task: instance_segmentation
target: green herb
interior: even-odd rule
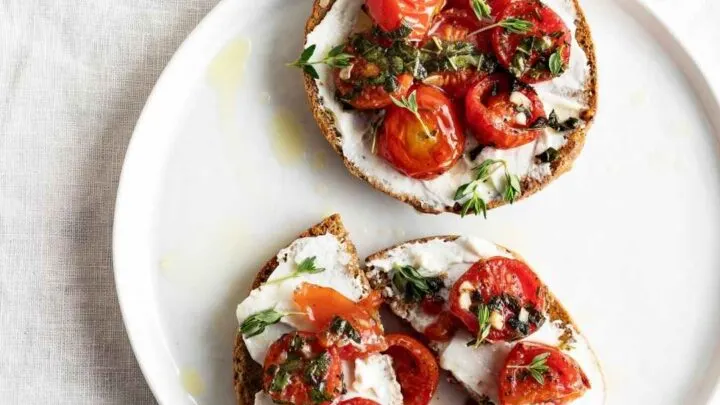
[[[305,369],[304,375],[306,382],[315,387],[320,386],[324,381],[327,375],[329,366],[331,359],[328,352],[323,352],[317,357],[309,361]]]
[[[471,0],[471,5],[474,12],[477,18],[482,21],[491,17],[491,8],[485,0]]]
[[[336,46],[329,51],[326,57],[320,60],[311,62],[310,59],[313,55],[317,46],[313,44],[304,49],[299,58],[295,61],[289,64],[289,66],[298,67],[315,79],[320,78],[316,70],[312,65],[319,64],[325,64],[334,68],[340,68],[349,66],[353,55],[344,52],[345,45],[343,44]]]
[[[553,76],[559,76],[564,72],[565,68],[562,58],[563,47],[561,45],[554,53],[550,55],[549,59],[548,64],[549,69]]]
[[[421,124],[426,136],[430,138],[434,136],[434,133],[429,130],[419,113],[418,109],[416,92],[414,89],[409,96],[398,99],[390,95],[391,101],[397,106],[406,109],[412,113]]]
[[[472,212],[478,216],[481,212],[486,219],[487,217],[487,210],[486,203],[477,192],[478,186],[490,179],[491,175],[501,166],[505,169],[505,187],[502,194],[505,201],[512,204],[521,194],[521,187],[519,178],[515,175],[510,173],[508,169],[507,164],[504,160],[487,159],[474,169],[474,178],[471,182],[461,185],[457,190],[454,197],[454,201],[459,201],[470,195],[470,198],[462,205],[461,214],[461,218]]]
[[[529,21],[512,17],[508,17],[496,23],[487,26],[472,32],[468,36],[473,35],[496,28],[500,27],[505,29],[506,31],[517,34],[524,34],[533,28],[534,24]]]
[[[544,383],[544,374],[548,372],[547,359],[550,355],[549,351],[536,355],[533,359],[529,365],[523,366],[507,366],[510,368],[525,370],[541,385],[545,384]]]
[[[579,118],[571,117],[564,121],[560,122],[554,109],[549,115],[547,125],[553,129],[560,132],[572,130],[578,128],[579,124]]]
[[[553,161],[557,158],[558,154],[558,151],[554,148],[550,147],[540,154],[536,156],[542,163],[548,163]]]
[[[489,322],[490,314],[490,309],[488,305],[480,304],[477,309],[478,331],[476,338],[469,342],[468,342],[467,346],[471,346],[478,349],[481,345],[489,335],[491,327]]]
[[[267,309],[251,315],[243,321],[240,327],[240,332],[247,338],[255,336],[263,333],[266,327],[278,323],[284,316],[291,315],[307,315],[302,312],[279,312],[272,309]]]
[[[396,289],[403,294],[406,301],[413,302],[418,302],[426,297],[434,295],[440,291],[444,285],[442,280],[438,277],[425,277],[420,274],[417,269],[409,265],[401,266],[396,264],[393,267],[392,281]]]
[[[289,382],[290,377],[290,373],[299,369],[302,364],[299,358],[293,358],[287,360],[279,366],[275,366],[275,368],[270,371],[274,374],[271,382],[270,391],[275,392],[280,392],[286,387]]]
[[[347,321],[339,316],[335,316],[331,322],[329,328],[330,332],[337,336],[344,337],[349,339],[356,343],[361,344],[361,338],[359,332]]]
[[[274,284],[279,283],[283,281],[297,277],[303,274],[316,274],[324,271],[324,268],[317,268],[315,264],[316,257],[315,256],[304,259],[298,266],[296,270],[286,276],[280,277],[266,282],[266,284]]]
[[[310,398],[313,402],[314,403],[321,403],[330,401],[333,399],[331,394],[322,389],[317,388],[313,387],[310,391]]]

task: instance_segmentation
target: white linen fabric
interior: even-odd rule
[[[218,0],[0,0],[0,404],[151,404],[155,402],[132,353],[122,323],[113,281],[111,257],[111,228],[116,189],[125,150],[137,118],[159,74],[177,47]],[[720,47],[719,2],[707,0],[647,0],[687,43],[713,81],[716,89],[720,89]]]

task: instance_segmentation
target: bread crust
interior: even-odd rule
[[[516,201],[524,199],[538,192],[560,176],[568,172],[579,155],[584,146],[586,135],[593,123],[597,108],[598,99],[597,82],[597,68],[595,50],[588,22],[578,0],[573,0],[577,14],[576,25],[576,40],[588,58],[589,74],[584,93],[588,104],[588,109],[584,111],[581,118],[586,122],[585,126],[577,129],[566,136],[567,142],[558,152],[557,158],[551,163],[551,174],[539,181],[527,175],[522,181],[522,194]],[[305,73],[304,78],[304,85],[312,113],[323,135],[341,157],[347,169],[355,176],[369,183],[372,187],[414,207],[418,211],[430,214],[438,214],[446,212],[453,212],[459,214],[462,208],[458,203],[453,206],[447,206],[441,209],[429,206],[419,199],[415,197],[397,192],[377,178],[369,177],[344,155],[342,149],[342,135],[335,126],[333,115],[324,109],[316,81]],[[315,0],[313,5],[312,12],[305,26],[305,32],[306,36],[321,22],[336,0]],[[503,199],[496,199],[487,203],[488,210],[508,204]]]
[[[233,374],[234,388],[238,405],[253,405],[255,394],[262,389],[262,366],[254,361],[245,346],[242,334],[238,332],[235,337],[235,342],[233,352]],[[368,291],[369,285],[359,264],[356,248],[349,238],[349,235],[342,222],[340,215],[333,214],[299,235],[296,239],[324,235],[329,233],[335,235],[352,258],[348,266],[349,272],[356,278],[360,278]],[[278,267],[277,257],[273,256],[260,270],[255,277],[251,289],[256,289],[268,280],[273,271]]]

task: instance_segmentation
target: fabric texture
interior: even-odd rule
[[[124,329],[114,287],[111,257],[111,233],[115,195],[125,150],[141,110],[157,78],[181,42],[218,0],[0,0],[0,404],[150,404],[155,403],[135,360]],[[710,52],[720,41],[720,3],[708,0],[686,0],[681,8],[675,0],[647,0],[688,44],[714,82],[716,89],[720,89],[720,75],[717,70],[720,52]]]

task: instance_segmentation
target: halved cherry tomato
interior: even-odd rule
[[[387,346],[383,333],[383,328],[378,315],[377,299],[373,297],[359,303],[354,302],[333,289],[307,283],[303,283],[294,291],[293,300],[300,310],[309,314],[312,323],[319,330],[318,339],[323,346],[337,346],[342,359],[351,359],[367,353],[383,351]]]
[[[436,391],[439,381],[439,369],[434,356],[423,344],[407,335],[399,334],[386,335],[389,347],[384,353],[392,357],[392,364],[402,391],[404,405],[427,405]]]
[[[514,2],[506,7],[498,17],[498,21],[508,18],[515,18],[530,21],[534,25],[528,32],[521,34],[512,32],[500,27],[494,29],[492,33],[492,41],[499,63],[526,83],[536,83],[549,80],[560,75],[568,66],[570,55],[571,33],[560,17],[550,8],[539,1],[531,0],[523,0]],[[559,70],[554,72],[550,68],[551,56],[555,53],[559,54]]]
[[[396,88],[392,91],[388,91],[385,83],[373,84],[373,79],[377,79],[383,73],[381,68],[376,64],[364,59],[349,42],[344,51],[354,56],[350,66],[342,68],[333,68],[333,74],[334,82],[339,96],[346,102],[356,109],[379,109],[392,105],[391,95],[396,98],[400,98],[406,95],[413,82],[413,76],[405,72],[393,78]]]
[[[412,40],[421,40],[425,35],[432,21],[434,15],[442,9],[445,4],[445,0],[366,0],[366,4],[369,14],[380,28],[387,32],[395,31],[404,24],[413,29],[408,38]]]
[[[354,398],[347,400],[339,402],[338,405],[380,405],[380,404],[372,400],[371,400],[364,398],[356,397],[358,398]]]
[[[284,335],[270,346],[263,366],[263,389],[276,402],[290,403],[300,405],[315,405],[319,403],[313,399],[321,395],[325,400],[320,404],[328,404],[342,393],[343,387],[341,361],[336,349],[332,347],[326,348],[322,346],[314,334],[303,332],[292,332]]]
[[[466,95],[465,104],[466,119],[476,138],[481,144],[493,146],[500,149],[508,149],[518,147],[533,141],[542,133],[542,129],[532,127],[537,120],[545,117],[544,107],[536,92],[530,87],[516,81],[510,75],[503,73],[495,73],[478,82]]]
[[[483,326],[489,328],[488,342],[509,341],[520,339],[536,331],[544,323],[545,288],[533,271],[523,261],[501,257],[494,257],[476,263],[457,280],[450,291],[450,310],[473,334],[477,334],[480,328],[477,314],[483,305],[488,308],[490,321]],[[528,319],[521,319],[520,315],[524,310]]]
[[[551,404],[566,404],[582,396],[591,386],[590,382],[585,374],[576,361],[556,348],[539,343],[521,342],[513,348],[506,359],[505,364],[499,375],[500,403],[504,405]],[[545,363],[547,370],[540,373],[542,378],[536,379],[529,373],[528,366],[539,356],[546,356]]]
[[[414,88],[420,119],[407,109],[394,105],[388,108],[382,125],[378,132],[378,154],[399,171],[410,177],[425,180],[435,178],[450,169],[464,153],[465,139],[463,129],[450,99],[440,90],[431,86],[419,85]]]
[[[468,42],[474,45],[478,52],[487,53],[491,51],[490,32],[474,33],[479,29],[490,24],[490,21],[480,22],[471,10],[452,8],[444,11],[438,16],[429,31],[427,41],[431,41],[433,37],[447,42]],[[453,98],[463,98],[471,86],[487,75],[484,71],[475,67],[470,67],[454,71],[444,71],[430,74],[423,82],[442,88]]]
[[[458,329],[458,322],[454,316],[449,312],[442,312],[435,321],[426,327],[423,332],[424,336],[433,341],[442,342],[447,342],[453,337]]]

